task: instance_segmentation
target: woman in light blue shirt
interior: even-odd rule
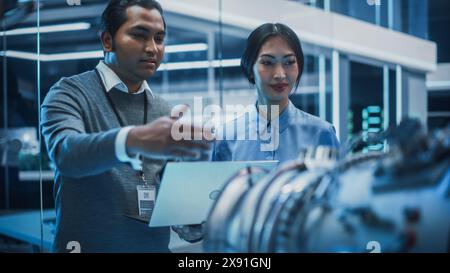
[[[217,140],[213,148],[212,161],[271,160],[279,160],[280,163],[297,158],[300,152],[309,147],[315,147],[321,145],[338,148],[339,143],[336,137],[334,127],[326,121],[298,109],[289,101],[289,95],[298,86],[303,70],[304,58],[300,42],[294,31],[285,25],[278,23],[274,24],[268,23],[262,25],[253,31],[248,38],[246,48],[241,60],[241,68],[250,83],[255,85],[258,97],[255,105],[249,106],[243,114],[225,125],[218,131],[216,136]]]

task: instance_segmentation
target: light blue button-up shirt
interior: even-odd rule
[[[310,147],[316,147],[320,145],[338,148],[339,142],[336,136],[334,127],[329,123],[319,118],[298,109],[289,101],[289,105],[281,113],[278,120],[278,141],[274,141],[273,137],[269,140],[267,131],[271,131],[271,126],[258,112],[256,106],[252,106],[250,110],[243,115],[235,119],[221,128],[218,135],[222,137],[222,140],[217,140],[214,144],[212,155],[212,161],[234,161],[257,160],[277,160],[281,163],[290,160],[296,159],[300,152]],[[275,143],[274,148],[268,150],[267,147],[263,147],[269,143]],[[243,124],[245,124],[245,129],[238,130],[240,125],[242,129]],[[229,130],[230,126],[234,126],[234,130]]]

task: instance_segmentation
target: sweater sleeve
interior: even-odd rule
[[[90,176],[102,173],[120,164],[120,162],[115,155],[115,139],[120,129],[119,128],[97,133],[86,133],[84,121],[85,118],[82,107],[83,98],[77,89],[76,85],[72,83],[67,79],[63,79],[52,87],[45,99],[41,107],[41,119],[42,133],[44,137],[49,156],[60,174],[64,176],[77,178],[86,176]]]

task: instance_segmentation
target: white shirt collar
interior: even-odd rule
[[[101,60],[96,67],[97,71],[98,70],[102,80],[107,92],[108,92],[114,87],[123,92],[128,93],[128,88],[112,69],[110,68]],[[153,93],[148,84],[147,81],[143,81],[138,91],[132,94],[139,94],[144,92],[145,90],[149,91],[150,95],[154,97]]]

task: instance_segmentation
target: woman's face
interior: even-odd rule
[[[253,66],[253,74],[258,94],[260,104],[276,104],[287,105],[288,101],[288,97],[296,82],[299,73],[296,55],[287,42],[279,36],[274,36],[267,39],[262,46],[259,52],[255,63]]]

